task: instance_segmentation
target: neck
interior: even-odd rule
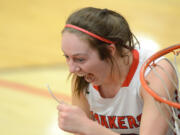
[[[116,57],[115,60],[114,68],[112,70],[112,75],[110,75],[106,81],[100,86],[100,93],[102,97],[107,98],[111,98],[115,96],[120,89],[120,88],[125,80],[127,75],[128,75],[128,73],[130,69],[131,65],[133,61],[133,56],[131,52],[128,52],[126,56],[122,57]]]

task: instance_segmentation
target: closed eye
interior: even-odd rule
[[[69,57],[70,56],[64,55],[63,55],[67,60]]]
[[[81,63],[85,61],[85,59],[83,58],[75,58],[74,61],[77,62]]]
[[[82,63],[86,60],[83,58],[73,58],[73,61],[78,63]],[[65,60],[69,60],[69,56],[67,55],[62,55],[67,59]]]

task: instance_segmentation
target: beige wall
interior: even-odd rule
[[[162,48],[179,42],[180,30],[180,9],[179,11],[180,4],[179,0],[134,0],[30,0],[0,0],[0,69],[13,68],[17,67],[42,66],[51,66],[60,64],[65,62],[60,49],[61,34],[60,32],[64,25],[65,20],[70,13],[79,8],[87,6],[92,6],[104,8],[109,8],[117,11],[124,15],[129,22],[130,25],[135,34],[139,34],[145,35],[151,38],[161,45]]]

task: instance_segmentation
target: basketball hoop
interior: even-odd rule
[[[167,88],[165,83],[164,85],[163,79],[156,71],[155,67],[157,66],[156,64],[156,60],[160,58],[161,56],[165,57],[170,55],[170,57],[168,57],[168,60],[170,60],[173,66],[176,71],[178,80],[178,84],[177,82],[175,83],[171,76],[167,73],[163,67],[161,67],[162,71],[166,74],[171,83],[173,84],[176,89],[176,93],[180,98],[179,82],[180,78],[179,80],[180,73],[179,75],[180,64],[177,63],[180,63],[180,58],[178,61],[178,56],[180,56],[180,44],[176,44],[178,45],[175,45],[159,51],[147,59],[143,65],[142,65],[140,73],[140,80],[143,88],[155,99],[156,105],[161,104],[165,105],[165,106],[173,118],[174,124],[172,124],[170,120],[166,119],[168,118],[166,116],[165,118],[167,121],[172,130],[178,135],[180,135],[180,121],[178,117],[176,112],[180,110],[180,102],[179,104],[178,100],[172,100],[169,95],[169,97],[168,99],[162,96],[157,93],[152,89],[150,87],[148,83],[145,78],[146,77],[145,74],[148,68],[150,68],[161,81],[163,85],[165,90],[166,90],[167,94],[169,94],[168,88]],[[165,115],[160,107],[158,107],[159,111]],[[174,60],[173,61],[171,60],[170,59],[171,56],[174,56]],[[177,97],[178,99],[178,96]]]

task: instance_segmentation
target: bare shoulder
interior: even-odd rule
[[[140,91],[143,101],[144,101],[142,115],[141,121],[140,134],[145,134],[162,135],[166,134],[168,129],[168,125],[166,121],[168,119],[170,119],[170,114],[166,106],[164,106],[161,104],[161,112],[159,111],[160,110],[155,103],[155,99],[154,101],[152,97],[141,85]],[[157,62],[155,67],[151,69],[151,70],[147,76],[145,77],[149,87],[155,92],[162,97],[167,98],[170,96],[173,97],[175,89],[175,88],[170,78],[176,83],[177,83],[177,79],[175,70],[170,62],[165,59],[163,59],[158,62]],[[167,90],[168,90],[168,93],[170,94],[167,94]],[[163,112],[164,115],[162,115],[162,113],[160,113]],[[163,117],[166,116],[166,119]],[[157,126],[160,125],[161,125],[161,127]],[[165,89],[166,86],[167,89]]]

